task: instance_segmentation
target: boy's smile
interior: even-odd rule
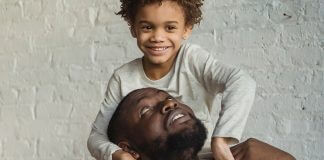
[[[185,18],[183,10],[175,1],[164,0],[161,5],[158,3],[148,4],[143,7],[139,8],[135,19],[135,23],[132,29],[132,33],[137,39],[137,44],[140,49],[144,54],[144,62],[147,67],[157,66],[161,67],[170,68],[180,48],[182,41],[190,35],[192,26],[185,26]]]

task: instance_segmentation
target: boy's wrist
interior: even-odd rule
[[[217,160],[234,160],[234,158],[230,150],[229,144],[232,142],[231,138],[219,137],[213,137],[211,142],[211,146],[213,154],[214,159]]]
[[[132,155],[127,152],[126,152],[121,149],[116,151],[112,154],[112,160],[135,160],[132,156]]]

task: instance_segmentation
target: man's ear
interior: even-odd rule
[[[122,141],[118,143],[118,146],[123,149],[123,151],[130,153],[134,159],[139,159],[140,157],[140,156],[137,152],[133,150],[129,143],[126,141]]]

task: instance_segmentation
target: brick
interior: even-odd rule
[[[0,72],[5,72],[5,73],[9,72],[13,72],[15,67],[15,58],[14,56],[6,55],[1,55],[0,53]]]
[[[308,21],[317,21],[319,20],[320,6],[315,0],[315,2],[313,1],[306,1],[304,5],[305,5],[305,19]]]
[[[33,106],[31,105],[14,105],[16,106],[10,105],[5,105],[1,110],[1,118],[2,122],[12,122],[13,126],[19,127],[21,122],[23,121],[32,120],[32,110]]]
[[[319,28],[318,24],[310,22],[309,23],[305,23],[298,25],[288,25],[284,26],[281,32],[282,32],[282,45],[286,47],[293,48],[308,48],[314,46],[316,47],[318,44],[318,40]]]
[[[49,68],[51,64],[51,54],[50,54],[44,50],[39,50],[41,51],[34,51],[34,52],[30,54],[30,53],[17,54],[17,65],[16,70],[20,71],[21,70],[29,69],[30,70],[39,68],[39,66],[42,66],[42,68]]]
[[[61,69],[43,68],[39,68],[37,69],[20,71],[14,75],[13,75],[8,78],[13,79],[15,80],[11,81],[11,84],[18,86],[25,85],[32,86],[41,85],[45,85],[61,83],[67,82],[69,81],[68,72],[66,69]],[[19,79],[19,81],[16,80]]]
[[[37,18],[41,16],[42,16],[42,3],[44,3],[40,0],[26,0],[24,1],[20,1],[19,3],[23,9],[23,12],[24,18],[28,18],[29,19],[33,18]]]
[[[57,85],[55,92],[56,93],[54,93],[57,99],[57,100],[65,102],[74,102],[72,103],[79,102],[97,102],[101,96],[98,94],[100,94],[100,90],[99,86],[95,86],[94,84],[88,83],[75,83],[73,84],[63,84]]]
[[[81,139],[85,139],[89,136],[90,130],[90,124],[77,122],[67,123],[63,122],[65,123],[59,123],[55,125],[53,129],[55,132],[57,137],[69,139],[75,139],[76,135],[80,137],[84,137]],[[68,133],[70,134],[65,134]],[[85,130],[86,129],[88,130]]]
[[[19,52],[25,52],[30,49],[30,43],[29,43],[31,39],[30,38],[25,36],[26,35],[19,35],[17,36],[11,35],[4,39],[3,39],[0,41],[2,46],[0,49],[0,52],[8,54],[13,54]]]
[[[103,96],[101,99],[96,102],[98,103],[77,103],[73,105],[73,110],[71,114],[71,121],[73,122],[77,122],[92,123],[92,122],[96,117],[96,116],[99,111],[101,104],[102,99],[103,101]]]
[[[15,37],[19,37],[18,38],[22,36],[29,37],[27,42],[28,45],[32,45],[33,39],[34,37],[45,36],[43,35],[47,32],[45,23],[43,19],[24,19],[20,21],[12,24],[10,26],[8,29],[8,35]],[[28,48],[30,52],[30,47],[28,47]]]
[[[3,143],[1,139],[0,140],[0,157],[3,157]],[[0,111],[1,111],[1,110],[0,109]]]
[[[268,13],[266,9],[265,8],[264,4],[260,3],[263,5],[257,4],[259,5],[250,5],[252,4],[246,5],[241,5],[237,7],[234,8],[233,11],[235,19],[235,24],[240,26],[247,27],[251,27],[255,28],[256,26],[261,27],[265,27],[270,24],[269,18],[268,17]]]
[[[319,13],[320,21],[323,22],[324,20],[324,2],[323,1],[319,1]]]
[[[106,30],[108,34],[115,34],[115,35],[127,33],[129,36],[130,37],[131,35],[129,29],[129,27],[126,22],[121,21],[120,23],[116,23],[110,24],[106,26]]]
[[[72,152],[73,146],[73,140],[60,138],[54,137],[53,137],[49,139],[40,139],[39,149],[38,152],[39,152],[39,156],[44,159],[50,158],[65,159],[67,158],[65,157],[71,157],[73,156]]]
[[[68,36],[66,36],[70,34],[70,28],[68,28],[68,29],[52,31],[46,33],[46,34],[39,36],[35,36],[34,39],[34,45],[38,48],[43,49],[47,49],[53,53],[53,52],[56,53],[56,52],[60,53],[63,48],[67,48],[73,46],[78,46],[80,45],[82,41],[80,40],[77,41],[72,38]],[[80,48],[82,47],[77,47]]]
[[[108,34],[106,30],[105,26],[99,26],[91,27],[85,26],[83,27],[79,27],[75,28],[75,33],[74,31],[73,39],[79,43],[85,43],[91,45],[99,43],[100,45],[105,44],[109,42],[109,40],[108,40],[111,36],[112,35],[107,36]]]
[[[133,42],[136,41],[132,38],[133,39],[128,40],[125,42],[124,43],[126,47],[125,46],[126,52],[126,58],[124,58],[128,60],[126,61],[130,61],[134,59],[139,58],[143,56],[143,54],[138,48],[137,44]]]
[[[251,48],[261,46],[270,46],[274,44],[277,40],[280,34],[276,34],[273,30],[269,29],[261,28],[263,29],[257,29],[253,30],[247,29],[239,29],[234,31],[224,32],[222,33],[223,45],[225,46],[239,48]]]
[[[72,105],[71,104],[63,103],[40,103],[36,105],[36,119],[41,120],[52,119],[50,118],[57,119],[68,119],[70,115],[72,109]]]
[[[37,139],[41,137],[45,139],[50,139],[57,136],[57,134],[54,129],[54,126],[60,123],[64,122],[68,123],[68,121],[66,121],[62,118],[60,119],[50,118],[46,119],[46,120],[41,118],[37,119],[33,119],[29,118],[30,119],[25,119],[21,121],[13,121],[13,126],[9,127],[10,128],[5,130],[7,131],[4,136],[9,137],[9,139],[13,137],[19,137],[25,139]],[[8,128],[8,126],[2,125],[3,128],[7,127]]]
[[[299,2],[295,1],[272,1],[272,3],[268,3],[267,6],[267,7],[269,10],[268,16],[273,23],[280,24],[295,24],[299,22],[301,20],[297,18],[301,15],[300,14],[297,7],[301,8],[301,6],[296,6],[299,4],[294,4]]]
[[[60,67],[64,66],[68,67],[70,65],[74,64],[79,65],[90,64],[92,63],[90,57],[90,47],[78,47],[72,46],[74,47],[69,47],[65,48],[55,49],[53,52],[56,54],[53,54],[53,64]]]
[[[8,139],[4,140],[4,145],[3,143],[4,151],[3,156],[5,157],[22,158],[22,157],[27,158],[32,158],[35,152],[35,140],[31,139],[22,139],[17,138],[13,139]],[[17,154],[17,151],[19,151],[19,154]]]
[[[71,81],[76,82],[93,82],[98,81],[104,79],[100,76],[103,74],[101,69],[100,71],[99,68],[86,67],[82,66],[75,65],[71,65],[69,68],[69,77]]]
[[[206,21],[202,20],[200,24],[196,26],[195,26],[200,32],[203,31],[213,31],[214,29],[221,30],[228,28],[234,27],[235,23],[235,13],[232,7],[221,7],[220,8],[211,10],[206,10],[204,13],[204,18],[207,19],[216,18],[216,20],[214,21]]]
[[[214,46],[215,42],[215,38],[213,34],[211,33],[206,33],[204,34],[193,34],[190,38],[190,42],[196,44],[197,44],[197,42],[205,41],[206,43],[203,45],[202,46],[205,50],[209,50],[212,48],[207,46]]]
[[[324,71],[322,70],[315,70],[314,69],[313,74],[312,80],[311,87],[315,94],[316,92],[317,94],[318,95],[323,95],[324,91],[324,87],[323,83],[324,79]]]
[[[102,61],[113,60],[118,59],[125,58],[125,51],[123,46],[115,45],[106,45],[108,46],[103,46],[98,48],[97,51],[97,55],[96,60],[98,61]]]
[[[0,103],[1,105],[10,104],[14,104],[16,103],[18,99],[19,93],[17,89],[6,86],[0,86],[1,90],[0,88]]]
[[[321,66],[323,65],[324,61],[324,57],[323,52],[320,48],[316,47],[304,47],[302,48],[289,48],[287,49],[287,53],[291,56],[292,64],[295,65],[296,68],[311,68],[309,69],[316,68],[322,68]],[[308,54],[305,54],[306,53]]]
[[[19,93],[18,100],[18,104],[35,104],[35,100],[36,88],[34,87],[26,87],[22,88],[18,88],[18,95]]]
[[[35,100],[36,98],[36,103],[42,102],[45,103],[49,103],[53,102],[54,98],[54,96],[55,86],[53,85],[43,85],[36,87],[36,93]]]
[[[101,8],[100,9],[98,15],[98,23],[102,25],[109,25],[115,23],[122,23],[122,19],[118,16],[110,13],[112,13],[115,12],[117,9],[114,11],[115,10],[109,8],[113,8],[111,5],[111,7],[104,5],[99,7]]]
[[[98,20],[97,21],[98,17],[98,8],[95,8],[91,7],[88,9],[89,15],[89,20],[93,27],[94,26],[96,25]]]
[[[22,12],[21,8],[17,2],[18,1],[13,1],[11,2],[7,2],[3,5],[0,6],[0,22],[10,21],[15,22],[20,21],[22,18]]]
[[[86,142],[87,141],[81,140],[75,140],[73,143],[73,153],[74,157],[83,157],[88,156],[88,160],[89,159],[93,159],[94,158],[90,158],[89,151],[84,147],[82,147],[87,145]],[[86,159],[87,159],[87,158],[83,158]]]

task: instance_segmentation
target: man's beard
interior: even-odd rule
[[[165,141],[160,138],[156,139],[153,144],[146,147],[150,147],[146,149],[146,153],[151,160],[192,160],[197,158],[197,154],[201,149],[204,144],[205,141],[207,136],[207,131],[206,129],[200,120],[194,117],[191,118],[195,119],[195,124],[193,128],[187,129],[178,133],[172,134],[174,135],[169,135]]]

